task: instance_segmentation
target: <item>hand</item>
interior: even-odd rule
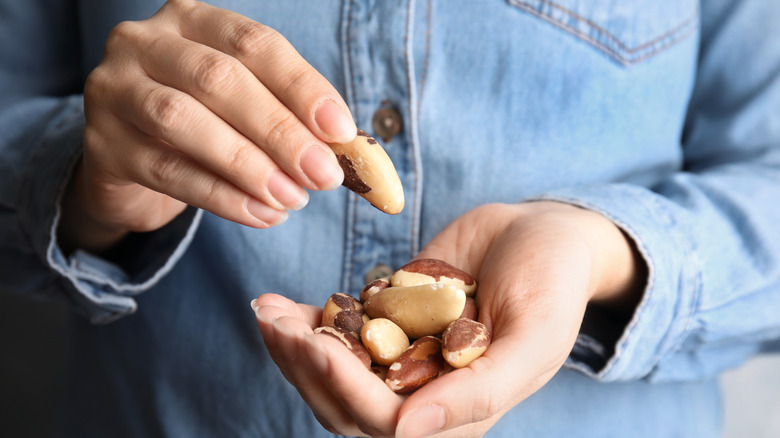
[[[84,134],[84,157],[70,184],[71,202],[64,205],[65,214],[87,216],[109,242],[129,231],[152,231],[169,222],[189,204],[245,225],[260,228],[278,225],[287,218],[287,210],[301,209],[309,199],[305,189],[322,190],[337,188],[344,178],[334,154],[324,142],[347,142],[357,133],[350,112],[336,90],[277,32],[237,14],[191,0],[170,0],[150,20],[123,23],[115,27],[108,38],[104,59],[89,76],[84,91],[86,126]],[[74,228],[63,233],[78,242],[90,237]],[[98,246],[107,242],[91,242]]]
[[[320,335],[311,336],[311,328],[318,320],[303,318],[299,306],[279,296],[263,295],[256,303],[259,324],[272,355],[289,380],[294,384],[320,420],[330,430],[345,434],[364,433],[385,436],[415,437],[442,431],[439,436],[481,436],[506,412],[539,389],[561,368],[574,343],[588,302],[596,302],[622,312],[630,312],[637,301],[643,285],[642,265],[630,242],[616,226],[599,214],[565,204],[540,202],[515,205],[492,204],[475,209],[454,221],[428,244],[418,257],[440,258],[476,276],[480,286],[477,295],[481,321],[492,331],[493,342],[483,356],[465,368],[451,372],[433,381],[406,398],[395,396],[338,344]]]

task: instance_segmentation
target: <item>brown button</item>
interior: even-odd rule
[[[401,116],[397,110],[391,106],[385,104],[381,108],[377,110],[373,117],[372,124],[374,134],[385,142],[387,142],[399,133],[402,128],[402,121]]]
[[[364,278],[366,285],[378,279],[391,276],[393,273],[393,269],[389,266],[383,263],[380,263],[367,272]]]

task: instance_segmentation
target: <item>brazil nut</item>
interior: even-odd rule
[[[409,346],[409,339],[400,327],[390,320],[383,318],[376,318],[369,321],[363,325],[361,332],[361,337],[363,344],[366,348],[374,362],[380,365],[391,365]]]
[[[442,353],[441,341],[437,338],[432,336],[426,336],[416,340],[389,368],[385,378],[385,383],[395,392],[401,394],[412,392],[439,376],[446,366]]]
[[[402,185],[392,161],[379,143],[364,131],[358,129],[357,136],[349,143],[334,143],[328,144],[335,153],[345,175],[343,185],[368,201],[375,207],[388,214],[398,214],[404,209],[404,194]]]
[[[414,339],[429,335],[439,335],[448,325],[462,314],[465,306],[466,298],[464,291],[451,285],[437,283],[406,287],[390,287],[382,290],[369,298],[364,305],[364,309],[370,318],[386,318],[398,325],[409,338]]]
[[[328,326],[323,326],[315,329],[314,334],[324,334],[332,337],[342,342],[369,370],[371,366],[371,358],[369,353],[362,343],[355,338],[351,333],[341,328]]]
[[[329,297],[323,308],[321,326],[339,327],[351,333],[357,338],[363,324],[368,317],[364,314],[363,305],[356,299],[348,294],[340,293],[335,293]]]
[[[475,320],[464,318],[460,318],[450,324],[442,334],[442,355],[447,362],[455,368],[463,368],[482,355],[486,350],[491,340],[490,333],[485,325]]]
[[[476,293],[477,285],[476,280],[469,274],[441,260],[435,259],[418,259],[408,263],[396,271],[392,276],[390,282],[391,286],[396,287],[413,286],[432,283],[443,283],[452,285],[461,289],[465,292],[467,296],[472,296]]]

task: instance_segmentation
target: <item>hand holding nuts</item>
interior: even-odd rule
[[[329,145],[336,155],[344,173],[345,177],[343,185],[364,198],[381,211],[393,215],[402,212],[404,205],[404,197],[403,188],[394,166],[388,155],[379,143],[365,132],[359,129],[357,135],[353,141],[341,144],[333,143]]]
[[[476,280],[468,274],[440,260],[422,259],[408,263],[389,278],[378,279],[366,285],[360,293],[360,301],[344,293],[333,294],[327,301],[323,310],[322,325],[330,327],[317,330],[338,338],[396,393],[412,392],[450,369],[465,367],[485,352],[490,342],[490,334],[487,327],[477,321],[478,309],[474,298],[477,288]]]

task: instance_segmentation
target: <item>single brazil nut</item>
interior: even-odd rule
[[[410,262],[397,270],[392,276],[390,282],[392,287],[398,287],[413,286],[432,283],[441,283],[450,284],[463,290],[467,296],[474,296],[477,289],[477,282],[471,275],[441,260],[435,259],[419,259]]]
[[[464,291],[452,285],[436,283],[409,287],[389,287],[378,292],[369,298],[364,304],[365,313],[371,318],[387,318],[399,326],[409,338],[414,339],[429,335],[439,335],[448,325],[462,315],[465,305],[466,297]]]
[[[400,327],[388,319],[382,318],[376,318],[369,321],[363,325],[361,332],[362,343],[368,351],[375,364],[388,366],[394,362],[409,346],[409,339]]]
[[[479,357],[485,352],[491,341],[490,333],[485,325],[475,320],[464,318],[460,318],[450,324],[442,334],[442,354],[445,360],[455,368],[463,368]]]
[[[369,298],[378,292],[390,286],[389,277],[385,277],[373,281],[365,286],[361,291],[359,295],[359,299],[361,303],[365,303]]]
[[[343,343],[369,370],[371,366],[371,357],[367,349],[351,333],[341,328],[328,326],[322,326],[324,327],[319,327],[314,330],[314,334],[324,334],[337,339]]]
[[[412,392],[436,378],[442,373],[446,366],[442,353],[441,341],[437,338],[432,336],[426,336],[416,340],[389,368],[385,378],[385,383],[396,393],[403,394]]]
[[[343,185],[364,198],[381,211],[393,215],[401,212],[404,207],[404,194],[402,185],[392,161],[379,143],[365,132],[358,129],[355,139],[348,143],[333,143],[329,144],[336,155],[345,175]]]
[[[356,298],[344,293],[335,293],[328,298],[323,308],[321,326],[339,327],[353,334],[356,338],[359,336],[362,325],[369,318],[364,313],[363,305]]]

